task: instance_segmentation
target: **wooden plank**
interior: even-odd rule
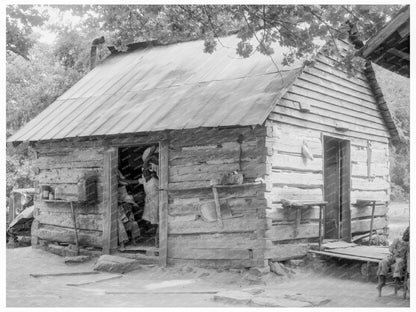
[[[335,77],[339,83],[345,85],[360,91],[367,94],[372,95],[371,88],[364,74],[358,73],[349,76],[347,72],[333,66],[328,65],[322,57],[318,56],[315,60],[313,66],[308,68],[308,71],[311,70],[310,72],[318,75],[322,75],[325,77]]]
[[[255,259],[240,259],[236,260],[228,259],[224,260],[214,259],[202,259],[198,260],[192,259],[182,259],[168,258],[168,265],[185,265],[189,266],[206,268],[217,269],[221,269],[238,268],[242,269],[255,266],[259,266]]]
[[[42,169],[70,168],[82,168],[91,167],[96,168],[102,166],[103,156],[102,152],[98,149],[74,149],[73,152],[68,155],[62,156],[40,157],[33,161],[33,166]]]
[[[377,263],[382,259],[375,258],[371,258],[359,256],[355,256],[342,254],[338,253],[334,253],[331,251],[325,251],[309,250],[308,252],[312,253],[317,254],[334,257],[339,258],[347,259],[351,260],[355,260],[369,262]]]
[[[103,254],[109,254],[117,249],[118,242],[117,219],[118,221],[117,185],[118,181],[117,177],[118,157],[118,150],[115,148],[109,148],[104,155],[104,165],[103,172],[104,176],[103,181],[103,206],[104,218],[102,240]]]
[[[73,228],[66,228],[48,225],[41,225],[37,231],[37,235],[39,239],[47,240],[47,241],[64,243],[75,244],[75,236]],[[102,247],[102,231],[89,231],[83,230],[78,232],[79,242],[80,246],[85,246]]]
[[[371,219],[371,218],[367,219],[353,220],[351,222],[351,231],[352,233],[365,232],[370,231]],[[373,226],[373,230],[382,229],[388,226],[388,225],[387,221],[385,217],[376,217],[378,218],[374,218]]]
[[[210,233],[206,234],[184,235],[169,235],[168,240],[168,249],[175,249],[187,247],[188,248],[205,248],[209,249],[214,248],[227,248],[248,249],[252,249],[257,247],[259,243],[256,233],[252,232],[246,233],[220,233],[212,234]]]
[[[314,188],[308,189],[293,187],[273,187],[272,191],[270,195],[270,199],[274,202],[279,202],[283,199],[290,200],[322,200],[323,193],[321,188]]]
[[[297,156],[301,156],[302,152],[302,147],[305,141],[308,146],[310,150],[314,157],[322,157],[322,146],[320,138],[307,138],[300,136],[286,133],[283,135],[279,134],[273,137],[272,141],[268,141],[269,146],[273,149],[273,153],[288,154],[296,155]]]
[[[301,185],[305,187],[312,186],[316,188],[323,184],[323,178],[321,173],[307,172],[295,172],[286,170],[272,169],[272,176],[273,186],[277,186],[286,185],[290,187],[294,185],[297,186]]]
[[[241,134],[245,141],[249,141],[256,140],[257,137],[266,136],[266,128],[259,126],[253,129],[245,126],[246,127],[220,128],[201,128],[188,130],[174,131],[170,132],[169,136],[171,139],[170,146],[180,147],[187,146],[199,146],[217,144],[221,144],[227,142],[236,142],[238,138]]]
[[[311,110],[311,112],[307,114],[302,113],[298,110],[287,106],[294,106],[287,103],[291,102],[284,99],[280,99],[278,106],[277,104],[272,112],[279,114],[304,120],[315,123],[321,125],[325,125],[337,128],[340,123],[343,123],[350,131],[354,131],[360,133],[364,133],[371,134],[382,137],[388,137],[388,131],[383,127],[378,127],[378,129],[375,129],[372,127],[363,126],[362,123],[356,122],[355,119],[346,117],[341,114],[330,113],[327,111],[321,111],[321,114],[318,114],[319,110]]]
[[[309,245],[307,244],[302,244],[298,243],[300,244],[278,244],[268,248],[265,251],[265,258],[268,259],[272,259],[275,261],[285,261],[289,259],[294,258],[301,256],[305,256],[307,253],[309,249]]]
[[[274,221],[292,221],[294,220],[296,215],[296,211],[295,209],[287,208],[277,208],[273,207],[275,208],[269,209],[266,212],[267,218],[268,218],[272,219],[272,223]],[[319,218],[319,207],[316,206],[307,208],[301,210],[301,219],[304,220],[318,220]]]
[[[275,225],[265,231],[265,236],[267,239],[271,239],[273,241],[279,241],[293,239],[308,238],[319,237],[319,229],[318,222],[315,223],[301,223],[298,229],[298,233],[296,236],[294,229],[295,229],[294,224],[281,224]]]
[[[377,163],[383,162],[387,162],[389,159],[389,154],[388,147],[386,144],[385,148],[381,149],[376,148],[372,148],[372,162]],[[353,146],[351,151],[352,153],[351,157],[352,161],[359,162],[366,162],[368,158],[367,152],[367,148]]]
[[[351,180],[351,189],[356,190],[371,191],[386,190],[390,189],[390,183],[385,178],[377,177],[371,179],[358,177],[352,177]]]
[[[36,176],[36,178],[40,184],[48,184],[52,183],[57,184],[67,184],[65,183],[72,184],[77,183],[83,176],[88,175],[95,176],[97,179],[97,181],[101,180],[102,172],[101,168],[92,169],[76,168],[58,168],[60,169],[46,170],[44,169],[40,171],[40,174]]]
[[[374,200],[382,202],[388,202],[389,200],[389,195],[387,191],[363,191],[355,190],[351,192],[351,203],[356,203],[357,199],[362,200]]]
[[[66,202],[46,202],[42,200],[35,200],[34,202],[35,208],[39,209],[39,212],[59,212],[71,214],[71,210],[69,204]],[[100,214],[102,213],[101,209],[101,205],[97,204],[93,204],[93,205],[86,203],[74,202],[74,207],[78,215],[79,213],[86,214]]]
[[[360,162],[358,163],[354,161],[352,162],[351,171],[351,176],[356,177],[364,177],[368,178],[368,174],[367,170],[368,166],[366,162]],[[371,172],[373,177],[385,177],[389,176],[389,170],[388,163],[371,163]]]
[[[363,114],[376,118],[379,120],[383,120],[381,115],[376,104],[366,106],[356,102],[352,101],[348,101],[341,96],[341,94],[331,93],[326,93],[324,88],[315,88],[313,84],[304,83],[300,84],[293,85],[288,93],[284,97],[296,95],[300,99],[306,99],[325,102],[326,104],[334,107],[335,108],[345,107],[346,109],[350,110],[350,114],[362,111]],[[317,107],[322,107],[318,103]]]
[[[63,212],[40,212],[37,219],[41,224],[53,225],[62,227],[73,228],[73,225],[71,213]],[[102,231],[103,227],[103,218],[101,214],[81,214],[77,213],[77,228],[80,230],[91,230]]]
[[[317,173],[322,172],[322,158],[316,158],[313,160],[307,160],[300,155],[290,155],[278,153],[274,153],[272,157],[272,168],[276,170],[291,170],[302,171],[313,172]]]
[[[239,158],[239,146],[238,142],[225,142],[221,144],[204,145],[181,147],[174,147],[170,148],[169,161],[170,169],[174,170],[174,166],[186,166],[204,163],[214,165],[218,164],[218,160],[223,160],[223,163],[232,162],[238,162]],[[242,161],[250,161],[257,158],[258,156],[262,154],[257,145],[257,141],[243,141],[242,146]]]
[[[334,75],[329,74],[322,70],[314,68],[309,67],[304,70],[302,76],[303,79],[324,87],[339,91],[340,92],[346,93],[357,98],[370,102],[374,102],[374,96],[370,88],[361,88],[361,85],[354,84],[345,79],[342,79]]]
[[[324,95],[329,96],[338,100],[344,101],[345,105],[354,104],[359,106],[368,108],[374,110],[378,110],[376,102],[373,97],[365,97],[365,99],[359,97],[355,94],[353,95],[347,90],[338,87],[333,89],[328,87],[321,82],[317,79],[310,79],[312,78],[304,79],[303,77],[299,77],[295,82],[294,85],[313,91],[318,92]]]
[[[167,189],[169,181],[169,167],[168,163],[169,159],[168,142],[166,141],[161,141],[159,144],[159,168],[160,172],[159,181],[160,188],[159,195],[159,264],[163,267],[167,266],[168,248],[168,193]]]
[[[250,259],[249,249],[225,248],[190,248],[186,246],[181,246],[178,248],[169,248],[168,255],[169,258],[184,259],[217,259],[221,260],[228,259]]]
[[[308,128],[306,129],[321,131],[331,135],[335,135],[342,139],[352,139],[370,140],[382,143],[388,143],[389,136],[382,137],[360,132],[349,130],[347,134],[342,133],[336,130],[335,131],[335,126],[329,126],[322,124],[320,124],[306,120],[285,115],[279,114],[272,112],[268,118],[279,123],[284,124],[295,126],[299,126],[301,124],[303,128]]]
[[[227,219],[223,220],[223,228],[218,223],[214,222],[209,223],[204,221],[200,220],[185,222],[169,222],[169,235],[178,234],[186,234],[219,233],[242,232],[252,232],[257,230],[257,226],[260,221],[256,218],[239,217],[241,218],[235,218]]]
[[[310,115],[324,116],[333,119],[337,121],[341,121],[347,124],[355,126],[361,126],[364,124],[372,130],[385,131],[387,132],[388,130],[383,120],[367,115],[361,114],[345,108],[343,108],[350,113],[346,114],[342,111],[343,109],[336,106],[329,105],[322,101],[317,101],[306,98],[302,96],[292,96],[291,97],[289,93],[288,96],[283,97],[279,102],[278,106],[281,106],[299,111],[298,110],[299,103],[309,103],[311,104],[311,108],[309,114],[304,116],[306,117]],[[280,113],[275,107],[274,112]],[[290,99],[292,97],[296,98],[297,100]],[[363,116],[366,118],[359,118]],[[375,123],[373,119],[377,121]],[[310,103],[311,102],[314,102],[314,104]]]

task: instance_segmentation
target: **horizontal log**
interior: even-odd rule
[[[170,139],[170,146],[178,147],[189,146],[199,146],[217,144],[221,144],[227,142],[235,142],[242,134],[244,141],[249,141],[256,140],[257,137],[265,136],[266,132],[265,128],[260,126],[253,129],[250,127],[222,128],[201,128],[188,130],[174,131],[169,133]]]
[[[387,162],[389,159],[389,154],[388,147],[386,144],[385,148],[381,149],[377,149],[373,148],[371,150],[371,161],[375,163]],[[351,148],[351,159],[352,161],[361,162],[367,162],[368,158],[368,153],[367,148],[362,147],[360,148],[353,146]]]
[[[46,225],[42,225],[37,229],[36,233],[39,239],[55,242],[64,243],[75,244],[75,234],[73,229],[64,228],[55,226]],[[102,247],[102,232],[96,231],[92,231],[80,230],[78,232],[79,246],[85,246]]]
[[[182,259],[168,258],[168,265],[185,265],[195,267],[209,268],[216,269],[221,269],[238,268],[242,269],[250,267],[255,267],[259,265],[256,259],[244,259],[232,260],[228,259],[224,260],[213,259],[215,260],[203,259],[199,260],[189,259]]]
[[[253,232],[264,227],[262,224],[265,222],[256,218],[238,217],[240,218],[235,218],[227,219],[223,220],[223,228],[216,222],[207,222],[200,220],[184,222],[169,222],[168,229],[169,235],[178,234],[220,233],[239,232]]]
[[[305,256],[307,253],[309,249],[309,245],[308,244],[304,244],[298,243],[300,244],[278,244],[268,248],[265,251],[265,258],[268,259],[272,259],[276,261],[284,261],[301,256]]]
[[[385,177],[389,176],[389,170],[388,163],[371,163],[371,175],[377,177]],[[352,162],[351,165],[351,175],[354,177],[368,177],[367,163],[362,162],[356,163],[358,162]]]
[[[351,219],[369,217],[371,217],[372,211],[372,206],[366,206],[364,207],[351,207]],[[374,212],[374,216],[376,217],[380,216],[384,216],[386,215],[388,211],[388,207],[384,205],[377,205],[375,208]]]
[[[200,248],[196,247],[194,248],[190,248],[186,246],[176,246],[178,247],[169,246],[168,251],[168,258],[185,259],[217,259],[221,260],[228,259],[250,259],[250,253],[248,249],[226,248]]]
[[[295,155],[291,155],[276,153],[274,153],[272,157],[272,169],[289,170],[305,171],[316,172],[322,172],[323,167],[322,158],[316,158],[312,160],[307,159],[304,157]]]
[[[371,220],[369,219],[363,219],[361,220],[352,220],[351,223],[351,233],[356,233],[370,231],[370,226]],[[379,218],[374,218],[373,226],[373,230],[382,229],[388,226],[388,225],[387,221],[385,217],[377,217]]]
[[[352,177],[351,180],[351,189],[355,190],[372,191],[382,190],[386,190],[390,189],[390,183],[384,178],[377,177],[369,179],[368,178],[364,178]]]
[[[226,143],[211,145],[170,148],[169,153],[169,166],[184,166],[205,163],[214,165],[223,160],[228,160],[228,162],[238,162],[240,155],[240,146],[238,142],[224,142]],[[257,158],[260,155],[262,155],[262,150],[258,148],[257,141],[252,141],[244,142],[243,140],[242,147],[242,153],[241,157],[243,161],[250,161]]]
[[[266,210],[266,215],[269,220],[269,218],[273,221],[294,221],[296,218],[296,209],[292,208],[278,208],[272,207],[274,208]],[[301,209],[301,220],[315,220],[319,219],[319,207],[311,207],[307,208]]]
[[[321,173],[301,172],[295,172],[286,170],[272,169],[272,177],[273,185],[286,185],[288,186],[295,185],[312,186],[323,185],[323,176]]]
[[[301,223],[297,229],[298,233],[296,236],[295,229],[295,224],[282,224],[274,225],[270,228],[266,230],[265,235],[266,239],[270,239],[273,241],[278,241],[301,238],[313,238],[319,236],[319,223]]]
[[[269,198],[274,202],[279,202],[283,199],[290,200],[322,200],[323,193],[321,188],[306,189],[294,187],[273,187],[272,191]]]
[[[259,246],[259,241],[256,233],[253,232],[249,233],[221,233],[211,234],[179,235],[168,235],[168,248],[179,248],[183,247],[194,248],[230,248],[247,249],[251,249],[255,248]]]
[[[73,228],[73,223],[72,214],[67,212],[40,212],[38,216],[37,215],[37,220],[42,224],[52,225],[62,227]],[[77,229],[84,230],[89,230],[102,231],[103,225],[103,216],[100,214],[80,214],[76,213],[76,221]]]
[[[39,157],[33,161],[33,166],[42,169],[70,168],[95,167],[102,167],[103,157],[102,149],[74,149],[72,153],[64,156],[51,156]],[[53,153],[52,149],[47,152]]]
[[[76,149],[94,149],[100,152],[103,148],[103,140],[95,138],[91,140],[91,137],[86,140],[83,138],[76,138],[64,140],[44,141],[39,141],[35,143],[34,149],[39,152],[48,152],[51,150],[61,150],[66,151]]]
[[[37,209],[41,212],[56,212],[71,213],[70,203],[66,202],[46,202],[42,200],[35,200],[34,204]],[[97,204],[92,205],[87,203],[73,202],[74,211],[78,214],[100,214],[102,213],[101,209],[101,205]]]
[[[95,169],[73,168],[61,168],[55,169],[50,170],[46,169],[42,169],[36,177],[37,181],[42,184],[55,183],[78,183],[79,180],[86,175],[92,175],[96,177],[100,181],[102,174],[102,169],[100,168]]]
[[[355,204],[357,200],[374,200],[382,202],[388,202],[389,200],[389,196],[387,192],[385,191],[363,191],[355,190],[351,192],[351,203]]]

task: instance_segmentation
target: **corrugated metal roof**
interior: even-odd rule
[[[276,47],[273,57],[275,63],[267,56],[257,53],[246,59],[236,56],[235,49],[238,39],[234,37],[222,38],[216,52],[209,54],[203,53],[203,41],[196,41],[163,46],[157,46],[111,56],[89,73],[36,117],[11,137],[8,141],[32,141],[115,134],[208,127],[262,124],[277,101],[300,73],[300,69],[280,67],[278,72],[275,64],[282,63],[277,57],[282,50]]]

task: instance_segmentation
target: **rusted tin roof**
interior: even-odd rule
[[[244,59],[236,55],[235,49],[238,38],[232,37],[221,39],[221,43],[213,54],[203,53],[203,41],[196,41],[163,46],[156,46],[111,56],[95,68],[36,117],[11,137],[8,141],[31,141],[107,135],[178,129],[189,129],[201,127],[241,126],[262,124],[276,103],[299,74],[301,70],[295,66],[291,68],[280,67],[281,61],[278,56],[282,52],[277,49],[272,61],[270,57],[257,53],[248,58]]]

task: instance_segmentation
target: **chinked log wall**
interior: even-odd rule
[[[282,208],[281,199],[298,200],[323,200],[323,151],[322,134],[332,135],[342,139],[348,139],[351,143],[351,234],[369,231],[370,227],[371,207],[357,207],[355,203],[357,199],[374,199],[386,203],[389,199],[389,166],[388,133],[381,115],[377,108],[375,100],[366,78],[361,71],[354,77],[348,77],[346,73],[335,67],[336,60],[320,55],[314,65],[305,70],[275,107],[266,124],[267,134],[266,145],[270,156],[267,157],[268,184],[272,185],[266,196],[268,200],[266,242],[268,249],[266,257],[272,258],[286,249],[280,243],[307,241],[318,236],[318,224],[319,212],[318,207],[302,210],[301,224],[296,237],[293,228],[296,211]],[[384,229],[387,225],[387,207],[384,203],[375,209],[374,229]],[[302,156],[302,145],[305,140],[314,156],[314,160],[305,160]],[[368,141],[371,141],[371,177],[368,176]],[[341,125],[347,129],[346,133],[335,129]],[[309,112],[301,112],[300,107],[309,107]]]
[[[221,203],[226,203],[231,210],[232,217],[223,220],[223,227],[217,222],[207,222],[202,219],[199,204],[214,200],[210,180],[219,178],[225,173],[239,169],[240,146],[237,141],[241,134],[243,139],[241,161],[242,169],[245,179],[244,183],[253,182],[256,178],[265,176],[265,127],[252,128],[243,128],[185,131],[171,136],[169,147],[168,248],[168,262],[186,262],[192,264],[217,267],[224,267],[262,266],[264,262],[263,251],[264,247],[265,215],[266,202],[264,196],[264,184],[243,186],[230,188],[218,188],[218,194]]]
[[[103,169],[103,151],[102,142],[76,142],[38,143],[35,148],[37,152],[32,164],[33,168],[39,168],[35,179],[39,185],[43,184],[62,188],[64,199],[77,201],[77,184],[80,178],[87,174],[97,176],[97,201],[93,204],[74,203],[74,209],[77,216],[77,223],[79,244],[86,246],[102,247],[103,210],[102,201],[103,187],[102,183]],[[44,201],[38,198],[35,202],[35,218],[32,235],[36,238],[49,242],[68,243],[75,244],[75,237],[70,204],[66,202],[61,203]]]
[[[202,220],[199,204],[214,199],[210,183],[212,179],[219,179],[225,173],[239,169],[240,161],[240,145],[237,140],[242,136],[242,145],[241,164],[246,183],[253,182],[257,178],[266,176],[265,165],[266,155],[265,142],[266,132],[264,127],[243,127],[239,128],[219,128],[161,132],[142,135],[121,136],[88,142],[61,142],[37,144],[38,157],[32,164],[41,170],[37,177],[38,183],[62,187],[66,193],[76,194],[77,179],[87,172],[95,172],[98,178],[98,202],[94,205],[75,205],[77,214],[80,244],[102,247],[104,212],[103,202],[104,156],[108,147],[115,146],[156,143],[163,140],[168,142],[168,233],[168,263],[183,262],[205,266],[224,267],[262,266],[264,262],[264,245],[266,202],[264,196],[265,184],[252,184],[229,188],[218,188],[218,193],[221,204],[226,203],[230,209],[232,217],[223,220],[223,227],[217,222],[207,222]],[[37,199],[36,204],[38,211],[35,222],[37,226],[34,233],[42,240],[59,242],[74,243],[74,235],[69,203],[48,203]]]

